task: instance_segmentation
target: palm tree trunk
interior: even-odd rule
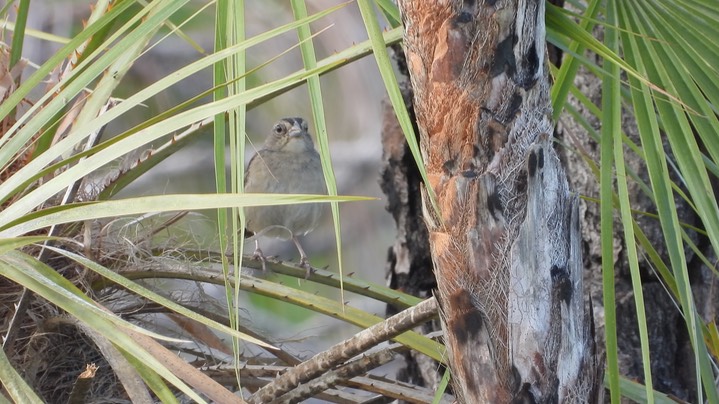
[[[581,237],[576,195],[570,194],[565,176],[552,144],[552,123],[544,32],[544,2],[539,0],[434,1],[406,0],[399,2],[405,29],[405,52],[414,94],[414,105],[425,164],[438,211],[433,210],[430,193],[424,192],[424,216],[427,224],[450,366],[458,399],[470,403],[597,401],[601,390],[601,368],[595,354],[591,317],[586,314],[582,281]]]

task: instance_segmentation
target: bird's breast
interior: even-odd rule
[[[319,156],[313,149],[311,153],[296,153],[265,150],[253,158],[248,169],[248,174],[244,192],[263,193],[315,194],[326,194],[326,188]]]

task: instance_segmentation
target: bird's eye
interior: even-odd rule
[[[273,129],[273,132],[276,134],[281,134],[284,132],[284,128],[281,124],[277,124]]]

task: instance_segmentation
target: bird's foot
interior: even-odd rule
[[[267,271],[266,264],[266,259],[262,251],[258,246],[253,253],[252,259],[261,261],[262,271],[265,272]]]
[[[311,265],[310,264],[308,259],[306,256],[302,256],[300,260],[299,266],[304,269],[306,270],[305,279],[308,279],[311,274],[315,272]]]

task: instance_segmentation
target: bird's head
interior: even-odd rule
[[[272,130],[265,143],[264,147],[269,150],[293,152],[303,152],[314,149],[313,143],[308,131],[308,127],[307,123],[303,118],[295,117],[281,119],[273,125]]]

